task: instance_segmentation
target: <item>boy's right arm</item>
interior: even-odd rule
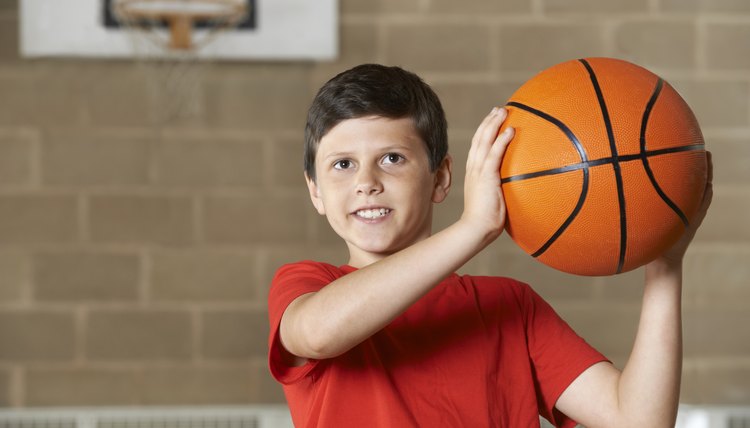
[[[383,328],[442,280],[469,260],[501,234],[505,223],[505,206],[501,191],[499,171],[502,156],[513,135],[513,129],[497,134],[507,114],[504,108],[495,108],[479,126],[473,138],[467,161],[464,212],[457,222],[436,234],[388,257],[342,277],[317,292],[303,295],[294,300],[285,310],[280,327],[280,339],[285,349],[295,356],[313,359],[323,359],[337,356],[349,350]]]

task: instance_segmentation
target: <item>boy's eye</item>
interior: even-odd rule
[[[333,167],[340,170],[347,169],[351,167],[352,165],[351,161],[347,160],[339,160],[334,163]]]
[[[390,153],[386,155],[385,155],[383,159],[383,163],[390,164],[395,164],[401,162],[404,158],[400,155],[396,153]]]

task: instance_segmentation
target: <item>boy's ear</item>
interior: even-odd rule
[[[432,199],[433,203],[441,203],[447,196],[450,190],[452,175],[452,158],[448,153],[445,157],[436,171],[435,176],[435,186],[433,190]]]
[[[319,188],[313,179],[308,176],[307,171],[304,174],[308,189],[311,200],[318,213],[321,215],[325,215],[325,211],[321,196]]]

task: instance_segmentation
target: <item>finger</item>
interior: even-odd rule
[[[498,135],[493,146],[492,150],[497,152],[500,156],[504,153],[515,134],[515,129],[511,126],[509,126]]]
[[[497,137],[500,127],[507,117],[507,111],[504,107],[494,108],[494,113],[489,118],[482,128],[479,143],[480,146],[484,145],[488,149],[493,144]]]
[[[499,171],[503,156],[507,148],[515,134],[515,129],[509,126],[498,135],[488,154],[489,161],[487,165],[493,172],[499,175]]]
[[[503,122],[507,116],[507,110],[503,108],[498,108],[493,110],[493,112],[482,125],[480,125],[475,136],[476,141],[472,142],[475,145],[474,160],[481,162],[485,159],[493,144],[497,139],[499,130]]]
[[[476,156],[476,152],[478,147],[481,143],[484,134],[486,129],[498,113],[498,107],[494,107],[491,111],[483,120],[480,124],[472,137],[471,144],[467,160],[467,164],[472,164]]]

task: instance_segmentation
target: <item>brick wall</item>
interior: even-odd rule
[[[301,175],[301,138],[306,108],[319,85],[340,70],[361,62],[396,63],[419,73],[438,91],[447,109],[452,152],[459,168],[452,196],[438,209],[437,226],[444,226],[460,215],[463,161],[473,130],[492,105],[501,104],[517,86],[540,69],[570,58],[603,55],[624,58],[649,67],[671,82],[694,108],[715,158],[716,202],[687,259],[684,297],[685,351],[683,402],[750,404],[750,225],[750,1],[733,0],[341,0],[341,56],[336,62],[232,63],[215,64],[205,70],[199,83],[198,113],[188,119],[156,121],[144,73],[131,62],[64,59],[25,60],[18,56],[17,1],[1,0],[0,5],[0,406],[133,405],[278,402],[283,396],[265,371],[265,295],[271,275],[282,262],[311,257],[343,264],[346,250],[308,203]],[[581,334],[621,365],[626,358],[636,326],[643,273],[638,271],[609,278],[580,278],[558,273],[533,261],[503,237],[466,266],[465,272],[511,275],[532,283]]]

